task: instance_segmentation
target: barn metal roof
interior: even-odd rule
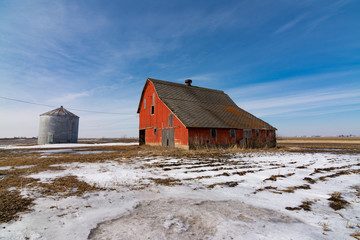
[[[164,103],[179,119],[187,128],[226,128],[249,129],[268,129],[277,130],[274,127],[237,106],[228,95],[223,92],[223,91],[205,88],[170,82],[148,78],[146,84],[150,81],[153,83],[158,96]],[[139,114],[140,106],[144,92],[143,91],[139,105],[138,112]]]
[[[47,112],[40,115],[41,116],[69,116],[79,118],[78,116],[67,110],[61,106],[61,107]]]

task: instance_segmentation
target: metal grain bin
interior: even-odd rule
[[[65,143],[77,143],[78,137],[79,117],[76,115],[70,112],[61,106],[61,107],[50,111],[40,115],[40,120],[38,140],[38,144]]]

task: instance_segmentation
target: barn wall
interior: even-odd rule
[[[239,142],[243,137],[243,130],[241,129],[236,129],[235,132],[235,137],[231,137],[230,134],[230,129],[216,129],[216,137],[212,137],[211,134],[211,129],[209,128],[192,128],[190,129],[189,130],[189,144],[190,148],[194,148],[204,146],[228,146],[235,145],[239,144]]]
[[[169,128],[169,115],[171,112],[163,102],[159,98],[156,93],[153,83],[149,81],[145,88],[145,89],[139,112],[140,116],[139,125],[139,129],[145,129],[145,144],[154,145],[162,145],[162,129],[174,128],[175,136],[174,143],[175,141],[175,147],[182,147],[187,148],[188,144],[188,131],[183,125],[177,117],[173,114],[173,126]],[[155,99],[154,114],[151,114],[152,106],[154,102],[153,97],[155,92]],[[143,107],[146,102],[146,108]]]
[[[252,130],[253,142],[253,147],[266,147],[264,146],[271,147],[275,147],[276,145],[276,135],[275,130],[258,130],[258,134],[257,134],[256,130]]]
[[[198,147],[207,146],[221,146],[225,147],[232,146],[236,145],[240,147],[252,148],[265,147],[276,147],[276,138],[274,130],[254,130],[256,129],[249,130],[250,136],[245,138],[243,129],[235,129],[236,134],[234,138],[230,136],[230,129],[216,129],[217,133],[217,137],[211,137],[211,128],[203,128],[199,129],[195,128],[191,128],[189,131],[189,148],[193,149]]]

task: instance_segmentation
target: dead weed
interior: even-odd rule
[[[302,204],[297,207],[286,207],[285,209],[292,211],[296,210],[300,210],[303,209],[305,211],[311,211],[311,205],[315,202],[313,201],[302,201]]]
[[[155,184],[159,185],[172,186],[176,185],[180,185],[182,184],[180,180],[179,179],[169,178],[148,178],[151,180],[155,182]]]
[[[211,184],[206,186],[209,188],[214,188],[216,186],[221,186],[234,187],[238,185],[238,182],[234,181],[229,181],[231,182],[217,183]]]
[[[53,181],[50,183],[44,183],[36,181],[37,182],[33,182],[28,186],[31,187],[36,188],[41,194],[45,196],[50,196],[48,195],[54,196],[59,195],[63,197],[74,196],[80,196],[87,192],[103,190],[106,190],[95,186],[93,186],[83,181],[81,181],[75,176],[64,176],[66,177],[61,177],[57,178]]]
[[[330,195],[331,197],[327,199],[331,202],[329,202],[329,206],[336,211],[342,209],[346,206],[350,204],[348,201],[344,200],[340,193],[338,192],[336,192]]]

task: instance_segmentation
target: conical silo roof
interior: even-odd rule
[[[79,118],[78,116],[67,110],[61,106],[61,107],[47,112],[40,115],[41,116],[69,116]]]

